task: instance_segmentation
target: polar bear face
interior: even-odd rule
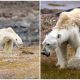
[[[22,46],[23,43],[21,38],[16,34],[14,40],[13,38],[15,45],[16,43],[17,48],[18,47]]]
[[[50,56],[50,52],[55,49],[64,42],[68,40],[69,38],[69,31],[65,29],[59,29],[61,30],[57,29],[54,29],[47,35],[46,36],[42,44],[43,44],[43,49],[41,53],[44,55],[49,56]]]

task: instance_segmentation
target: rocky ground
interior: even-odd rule
[[[39,62],[39,56],[40,58],[39,53],[39,47],[37,46],[33,46],[29,47],[24,47],[20,49],[14,49],[12,54],[6,54],[2,52],[4,51],[0,50],[0,79],[38,79],[39,77],[39,65],[40,67]]]
[[[59,79],[69,78],[70,79],[78,78],[76,79],[80,78],[80,64],[79,66],[80,62],[80,59],[73,58],[73,57],[75,54],[74,49],[68,45],[67,59],[70,60],[72,57],[73,61],[71,60],[69,64],[68,63],[68,68],[67,69],[59,70],[59,68],[55,66],[57,61],[56,55],[54,51],[50,56],[51,57],[48,57],[41,55],[41,77],[47,79],[45,78],[50,79],[56,78],[54,79],[58,78]],[[42,30],[41,28],[41,33],[42,37],[41,35],[41,40],[42,42],[45,37],[45,35],[49,33],[54,26],[55,28],[55,25],[59,17],[59,15],[62,11],[63,10],[59,10],[55,11],[57,10],[42,9],[41,12],[42,10],[41,14],[42,12],[41,17],[41,26]]]

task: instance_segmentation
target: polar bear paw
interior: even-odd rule
[[[63,69],[67,67],[67,63],[65,62],[63,63],[57,62],[56,67],[59,67],[59,69]]]
[[[60,63],[58,62],[57,61],[56,66],[60,66]]]
[[[59,69],[63,69],[67,67],[67,64],[65,63],[61,64],[63,63],[59,64],[61,63],[57,63],[56,66],[58,67],[59,65]]]
[[[67,65],[65,64],[61,64],[63,65],[60,65],[59,69],[63,69],[67,67]]]

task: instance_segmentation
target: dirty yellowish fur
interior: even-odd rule
[[[6,53],[12,53],[13,46],[13,42],[11,40],[7,41],[4,45],[4,49],[3,52]]]
[[[68,12],[63,12],[61,13],[58,21],[57,22],[55,27],[59,28],[63,28],[76,27],[74,26],[75,24],[79,26],[78,27],[80,26],[80,9],[78,8],[73,9],[72,11]]]

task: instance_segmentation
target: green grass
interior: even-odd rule
[[[59,70],[58,67],[56,67],[54,62],[49,61],[49,63],[47,60],[43,60],[41,64],[41,78],[44,79],[79,79],[80,77],[80,70],[74,69],[65,69]]]
[[[66,6],[63,4],[64,5],[59,4],[50,3],[47,5],[52,6]]]

